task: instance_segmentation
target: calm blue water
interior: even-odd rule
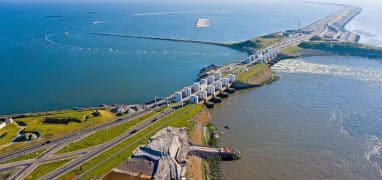
[[[278,2],[230,3],[192,3],[154,2],[98,3],[19,3],[4,2],[0,4],[0,85],[0,114],[41,111],[86,106],[96,106],[102,103],[142,103],[156,96],[164,96],[194,81],[199,69],[212,63],[225,64],[236,60],[246,55],[226,48],[205,45],[114,37],[101,37],[90,33],[97,32],[123,33],[133,35],[172,37],[223,42],[243,40],[259,35],[281,30],[295,28],[299,19],[304,26],[336,10],[336,7],[302,4],[294,2],[282,3]],[[194,29],[193,24],[198,17],[212,18],[212,27],[205,29]],[[62,18],[46,18],[50,15],[62,15]],[[94,21],[103,21],[99,24],[90,24]]]

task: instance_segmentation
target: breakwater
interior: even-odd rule
[[[168,38],[162,37],[141,36],[129,35],[125,34],[109,33],[91,33],[95,35],[106,36],[124,37],[129,38],[146,39],[155,40],[172,41],[179,42],[194,43],[201,44],[216,45],[220,46],[229,47],[229,45],[225,43],[208,41],[204,41],[187,39]]]

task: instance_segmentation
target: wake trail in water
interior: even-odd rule
[[[288,60],[284,60],[279,62],[272,67],[272,69],[279,72],[292,73],[306,73],[315,74],[330,75],[343,77],[357,80],[368,81],[382,82],[382,72],[375,69],[371,69],[357,68],[349,66],[332,64],[319,64],[307,62],[301,60],[293,59]]]
[[[63,35],[65,33],[55,33],[53,34],[49,34],[44,37],[44,39],[48,42],[52,44],[57,44],[55,42],[50,39],[50,37],[57,35],[61,35],[59,34]]]

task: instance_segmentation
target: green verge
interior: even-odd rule
[[[284,55],[289,55],[297,53],[303,49],[297,46],[290,46],[282,49],[281,48],[281,52],[280,53]]]
[[[98,131],[78,141],[72,143],[59,150],[56,154],[60,154],[74,151],[83,149],[100,144],[101,144],[114,138],[122,134],[126,131],[142,121],[151,117],[158,113],[156,112],[151,112],[149,113],[144,115],[140,117],[120,124],[116,126]]]
[[[9,124],[5,127],[1,129],[0,130],[0,145],[8,144],[9,143],[17,136],[19,129],[16,123],[12,123],[10,124]]]
[[[267,67],[267,65],[265,64],[257,64],[255,65],[250,67],[247,71],[241,72],[241,73],[237,75],[237,79],[239,82],[246,83],[249,79],[265,70]]]
[[[254,38],[254,39],[244,41],[236,43],[228,44],[226,46],[242,51],[249,53],[252,53],[259,49],[265,48],[271,45],[281,41],[282,39],[286,37],[286,36],[281,33],[272,33],[274,34],[270,34]]]
[[[75,176],[82,173],[86,170],[96,167],[95,169],[91,170],[81,178],[84,179],[90,179],[93,177],[99,177],[108,172],[114,167],[130,157],[132,153],[132,151],[142,144],[146,143],[148,139],[158,131],[166,126],[183,127],[187,127],[192,129],[194,124],[190,119],[196,115],[197,113],[201,111],[203,107],[200,105],[188,105],[181,109],[180,109],[157,121],[143,130],[137,133],[133,136],[125,140],[108,150],[91,159],[80,166],[58,178],[61,179],[70,179]],[[102,166],[96,166],[100,164],[98,164],[102,162]]]
[[[37,179],[37,178],[41,177],[58,168],[62,166],[74,158],[70,158],[68,159],[67,159],[56,161],[51,162],[42,164],[40,165],[25,178],[27,180]]]
[[[344,42],[322,41],[306,41],[308,42],[303,42],[298,45],[300,48],[309,49],[313,49],[326,51],[341,55],[356,56],[366,57],[371,58],[382,58],[382,48],[356,43]]]
[[[41,155],[42,153],[46,151],[46,148],[42,148],[44,149],[41,149],[31,153],[22,155],[18,157],[2,162],[0,164],[5,164],[15,162],[26,160],[32,159],[37,157]]]

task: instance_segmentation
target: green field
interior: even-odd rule
[[[49,112],[32,114],[19,115],[13,119],[14,121],[25,126],[25,133],[34,132],[38,132],[42,138],[28,142],[18,142],[2,148],[0,148],[0,153],[5,153],[28,146],[42,143],[47,139],[56,138],[76,131],[96,125],[104,123],[111,120],[115,120],[115,116],[110,110],[104,109],[106,110],[98,110],[100,114],[96,116],[93,115],[97,110],[70,110]],[[50,123],[43,122],[48,118],[58,120],[77,119],[81,122],[57,123]]]
[[[26,125],[25,132],[39,132],[42,138],[53,138],[57,137],[88,127],[106,122],[115,119],[114,114],[109,111],[105,110],[98,110],[101,114],[98,116],[91,115],[96,111],[94,110],[86,110],[82,111],[70,111],[68,112],[49,115],[45,115],[33,117],[19,118],[14,120],[17,122],[22,123]],[[54,119],[58,121],[57,123],[46,123],[47,118]],[[78,122],[70,122],[66,123],[66,119],[75,119],[80,121]],[[63,123],[58,122],[63,120]]]
[[[344,42],[322,41],[306,41],[308,42],[303,42],[298,45],[301,48],[308,49],[312,49],[326,51],[334,53],[340,55],[354,56],[358,56],[372,58],[382,58],[382,48],[377,47],[368,45],[365,45],[357,43]]]
[[[55,154],[59,154],[78,150],[83,149],[103,143],[112,139],[122,134],[132,127],[140,122],[153,116],[157,113],[155,112],[151,112],[147,114],[140,117],[118,125],[107,129],[101,130],[78,141],[72,143],[66,146],[62,149]]]
[[[35,158],[39,156],[41,154],[47,149],[44,148],[42,149],[41,149],[37,151],[27,154],[22,155],[18,157],[11,159],[7,161],[5,161],[1,163],[0,164],[4,164],[14,162],[26,160]]]
[[[82,166],[76,168],[72,171],[59,178],[62,179],[69,179],[93,167],[96,168],[89,172],[81,179],[89,179],[92,177],[99,177],[108,172],[113,168],[125,160],[131,155],[132,151],[140,145],[146,143],[148,139],[158,131],[163,128],[167,126],[184,127],[193,128],[193,123],[190,119],[204,108],[200,105],[188,105],[183,108],[178,110],[163,118],[157,121],[145,129],[137,133],[133,136],[123,141],[117,145],[106,151],[100,154],[94,158],[82,164]]]
[[[17,136],[19,129],[15,123],[10,123],[12,124],[9,124],[5,127],[1,129],[0,130],[0,146],[6,144],[10,143],[12,140],[13,139]]]
[[[71,160],[72,159],[63,159],[65,160],[60,160],[47,163],[42,164],[40,165],[25,178],[26,179],[30,180],[35,179],[37,179],[60,167]]]
[[[237,75],[236,79],[240,82],[245,83],[249,80],[254,76],[260,73],[266,69],[267,67],[267,65],[265,64],[257,64],[253,66],[252,66],[246,71],[244,71]]]

